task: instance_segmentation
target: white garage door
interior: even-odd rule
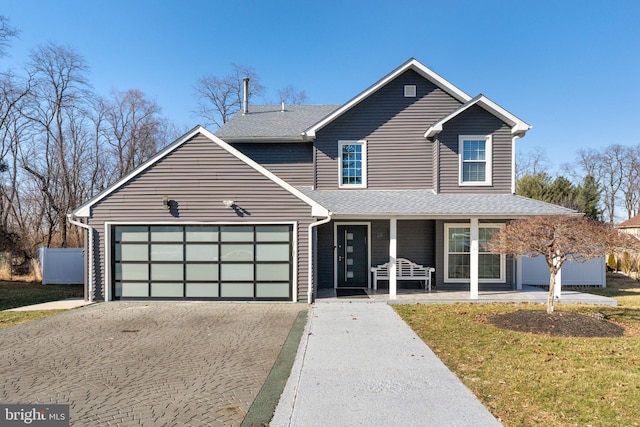
[[[133,298],[138,299],[217,299],[240,300],[291,300],[293,274],[292,225],[193,225],[185,226],[163,225],[119,225],[112,228],[112,293],[115,299]]]

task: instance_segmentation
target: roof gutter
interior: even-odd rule
[[[89,237],[88,260],[88,284],[87,288],[88,296],[88,301],[93,303],[93,269],[94,265],[93,248],[93,227],[90,226],[74,219],[75,215],[73,214],[69,214],[67,215],[69,223],[77,226],[86,229]]]
[[[313,281],[314,271],[313,267],[314,263],[313,248],[313,228],[327,223],[332,220],[332,213],[329,211],[327,217],[319,221],[314,222],[309,225],[308,230],[308,301],[307,301],[310,305],[313,301]]]

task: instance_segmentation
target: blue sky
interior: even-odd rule
[[[327,104],[344,103],[412,56],[473,97],[480,92],[534,126],[517,148],[524,152],[540,146],[556,167],[576,159],[578,149],[612,144],[639,145],[640,138],[633,126],[640,123],[640,1],[579,1],[437,1],[419,0],[369,1],[330,0],[316,1],[92,0],[0,0],[0,13],[22,32],[2,61],[0,68],[20,68],[33,48],[47,41],[69,45],[82,55],[91,69],[90,79],[97,93],[106,94],[111,90],[140,89],[161,106],[164,115],[185,131],[202,121],[192,114],[196,105],[192,86],[204,74],[225,75],[233,62],[253,67],[268,90],[267,101],[277,99],[275,91],[289,84],[306,91],[310,103]]]

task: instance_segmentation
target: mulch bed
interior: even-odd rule
[[[513,312],[486,317],[486,322],[500,328],[522,332],[527,332],[552,336],[569,337],[623,337],[625,329],[621,326],[608,321],[598,316],[590,316],[567,312],[556,312],[549,314],[544,310],[518,310]]]

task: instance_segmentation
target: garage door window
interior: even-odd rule
[[[199,226],[114,226],[113,238],[113,288],[115,298],[165,298],[252,299],[291,300],[292,276],[292,225],[257,225]]]

